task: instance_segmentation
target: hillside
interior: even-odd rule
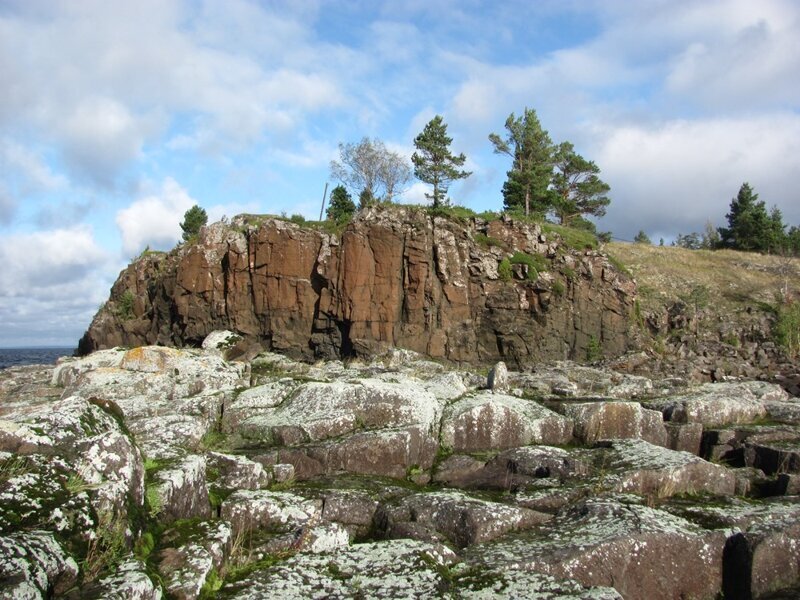
[[[725,250],[689,250],[684,248],[616,242],[606,245],[606,251],[625,265],[636,280],[641,305],[643,309],[656,310],[689,295],[694,287],[703,286],[708,287],[710,308],[718,312],[728,314],[754,308],[760,305],[774,303],[776,294],[782,294],[787,287],[796,294],[800,288],[800,259]]]

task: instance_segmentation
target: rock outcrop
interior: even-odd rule
[[[214,330],[226,329],[273,350],[303,359],[368,356],[388,347],[404,348],[459,363],[488,363],[502,360],[515,367],[540,359],[586,359],[589,353],[617,356],[627,349],[636,285],[602,254],[593,250],[568,248],[555,234],[544,234],[540,226],[506,219],[487,222],[477,218],[466,221],[429,215],[423,208],[378,206],[363,212],[339,234],[278,219],[242,216],[204,228],[197,242],[180,246],[168,254],[148,253],[133,261],[119,276],[108,301],[95,317],[79,345],[82,354],[109,347],[146,345],[197,346]],[[498,272],[500,262],[514,262],[511,277]]]
[[[508,371],[503,391],[487,389],[486,373],[451,369],[406,350],[394,350],[374,359],[304,363],[265,351],[250,361],[226,361],[220,347],[237,343],[231,333],[216,332],[198,350],[157,347],[103,350],[81,359],[64,359],[53,369],[25,367],[0,371],[0,597],[5,598],[343,598],[540,598],[634,600],[792,597],[800,585],[800,427],[796,419],[800,402],[776,385],[744,381],[698,386],[674,378],[660,381],[562,362],[520,372]]]

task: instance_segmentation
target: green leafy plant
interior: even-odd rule
[[[552,291],[555,295],[559,297],[563,296],[566,290],[564,283],[559,280],[555,280],[552,286]]]

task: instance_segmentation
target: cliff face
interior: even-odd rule
[[[197,243],[182,246],[169,253],[143,255],[124,270],[112,288],[110,299],[98,313],[80,343],[81,354],[108,347],[153,344],[181,346],[198,345],[209,332],[227,328],[259,341],[269,349],[308,359],[372,354],[386,346],[405,348],[457,362],[480,363],[502,360],[518,365],[541,359],[586,358],[588,354],[618,355],[626,350],[636,285],[595,251],[569,251],[553,234],[543,235],[538,225],[501,221],[459,221],[430,216],[419,208],[377,207],[364,212],[339,235],[285,221],[242,216],[204,228]],[[497,271],[502,260],[516,253],[540,268],[535,271],[526,264],[513,264],[511,278]]]

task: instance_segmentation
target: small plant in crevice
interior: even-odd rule
[[[511,281],[513,273],[511,263],[508,258],[503,258],[498,267],[498,275],[501,281]]]
[[[586,358],[587,362],[594,362],[601,359],[603,355],[602,346],[600,340],[596,337],[592,335],[589,338],[586,348]]]
[[[135,298],[134,293],[127,289],[120,297],[116,304],[115,314],[122,320],[126,321],[131,319],[135,316],[133,310]]]
[[[126,532],[127,525],[125,520],[109,511],[98,514],[97,526],[94,531],[94,536],[89,542],[86,556],[82,565],[83,579],[84,583],[89,583],[95,580],[104,572],[112,570],[127,553]]]

